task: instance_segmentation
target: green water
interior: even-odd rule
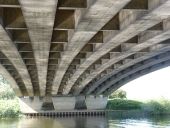
[[[0,128],[170,128],[170,117],[162,117],[148,118],[130,119],[117,119],[102,117],[86,117],[68,118],[51,118],[42,117],[38,118],[31,118],[13,119],[1,119],[0,122]]]

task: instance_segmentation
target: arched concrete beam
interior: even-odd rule
[[[99,86],[101,87],[95,92],[97,95],[100,94],[108,88],[112,86],[115,83],[128,76],[136,72],[152,66],[168,60],[170,60],[170,55],[169,57],[170,52],[169,51],[165,53],[162,53],[162,54],[152,58],[142,61],[140,65],[140,63],[138,64],[135,65],[137,66],[133,65],[135,66],[133,67],[137,67],[133,69],[133,68],[127,72],[124,73],[115,78],[115,77],[113,78],[104,85],[103,86]]]
[[[83,10],[84,12],[81,19],[76,26],[75,31],[72,35],[71,39],[69,41],[64,53],[61,58],[60,63],[57,70],[56,71],[55,77],[53,81],[53,89],[52,94],[57,94],[59,86],[60,86],[62,79],[72,61],[75,57],[81,50],[92,37],[109,21],[113,16],[117,14],[119,10],[123,8],[130,0],[114,0],[114,2],[111,0],[104,1],[102,0],[94,0],[96,1],[88,5],[87,9]],[[103,9],[99,9],[99,7],[101,8]]]
[[[170,34],[170,30],[165,30],[160,34],[155,36],[150,38],[150,39],[145,40],[139,44],[138,44],[135,46],[131,48],[127,51],[122,53],[120,56],[116,57],[115,57],[111,59],[107,62],[102,65],[93,72],[85,79],[83,81],[76,89],[74,92],[75,95],[76,93],[76,95],[80,93],[85,86],[96,77],[105,70],[117,62],[119,62],[119,61],[124,59],[129,56],[134,54],[141,50],[150,46],[152,46],[161,42],[165,40],[169,39]],[[170,28],[170,26],[166,26],[166,28]]]
[[[167,1],[163,3],[155,9],[155,7],[153,10],[153,8],[148,11],[149,12],[147,15],[141,16],[141,18],[133,16],[137,19],[132,18],[134,21],[134,23],[131,24],[126,27],[125,27],[124,31],[122,30],[117,34],[112,36],[112,38],[106,43],[105,43],[98,49],[89,57],[82,63],[71,78],[67,83],[63,92],[65,95],[69,93],[70,91],[70,90],[79,77],[84,73],[87,68],[104,55],[117,46],[133,37],[138,34],[157,24],[162,21],[162,19],[169,17],[169,15],[166,11],[170,11],[170,1]],[[79,88],[77,92],[76,90],[76,93],[79,93]],[[129,24],[129,19],[127,19],[127,20]],[[135,20],[136,20],[137,20],[136,23]],[[80,88],[82,88],[81,85]]]
[[[134,73],[140,70],[144,70],[144,69],[149,67],[153,65],[155,65],[162,62],[166,61],[170,59],[170,51],[166,52],[151,58],[143,61],[133,66],[135,67],[136,67],[136,68],[129,70],[126,72],[125,72],[117,77],[115,78],[116,77],[112,77],[112,79],[105,84],[107,85],[104,85],[97,90],[96,93],[96,94],[100,94],[105,90],[111,86],[115,83],[124,78],[125,77],[129,76],[129,75]]]
[[[42,0],[44,1],[38,0],[19,0],[23,14],[25,18],[28,29],[28,30],[33,48],[36,63],[38,74],[38,78],[40,91],[40,95],[43,96],[45,95],[46,83],[47,71],[48,65],[48,61],[50,46],[52,35],[54,23],[58,0]]]
[[[31,96],[33,96],[33,89],[31,81],[30,76],[26,67],[25,63],[24,63],[22,58],[19,53],[14,43],[12,42],[7,33],[2,26],[1,24],[0,26],[0,40],[1,38],[0,45],[0,49],[3,54],[7,57],[16,69],[20,75],[20,76],[22,79],[24,83],[28,93]]]
[[[18,95],[18,97],[22,96],[22,91],[21,93],[20,89],[17,84],[15,80],[14,79],[4,67],[0,64],[0,73],[9,83],[9,84],[15,93],[17,97]]]
[[[91,84],[90,87],[83,91],[85,95],[86,94],[89,95],[90,93],[94,91],[94,90],[100,86],[100,84],[101,84],[109,79],[114,75],[124,70],[129,68],[129,67],[138,63],[142,61],[153,57],[160,54],[170,50],[170,46],[166,47],[168,46],[166,46],[162,48],[156,52],[155,51],[147,53],[148,54],[143,55],[143,56],[133,60],[121,66],[117,69],[113,70],[113,72],[112,72],[106,76],[102,78],[94,83]]]
[[[105,95],[109,95],[113,92],[115,91],[122,86],[127,83],[139,77],[143,76],[147,74],[155,71],[165,67],[170,66],[170,60],[168,60],[163,62],[162,62],[152,66],[140,71],[133,74],[132,75],[131,77],[123,78],[125,79],[121,81],[114,85],[110,88],[108,88],[110,89],[102,93]]]

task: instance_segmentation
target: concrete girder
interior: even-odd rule
[[[4,67],[9,74],[10,74],[17,84],[18,88],[19,88],[21,93],[22,93],[23,96],[28,96],[28,91],[25,86],[25,84],[24,84],[22,79],[20,75],[17,70],[6,56],[1,52],[0,53],[0,59],[1,57],[0,63],[3,67],[3,69]]]
[[[152,72],[165,67],[170,66],[170,59],[166,61],[165,61],[155,64],[153,64],[153,65],[142,70],[137,71],[136,73],[132,74],[129,76],[124,78],[118,82],[114,84],[114,85],[104,92],[103,93],[103,94],[108,95],[109,95],[113,92],[115,91],[122,86],[128,82],[133,80],[137,78]]]
[[[59,0],[58,6],[59,4],[59,9],[73,9],[82,8],[86,8],[87,6],[87,1],[85,0]]]
[[[144,54],[144,55],[137,57],[138,58],[131,61],[130,62],[120,66],[119,68],[114,70],[109,74],[97,81],[89,85],[89,88],[87,88],[82,92],[88,95],[92,93],[95,89],[100,87],[100,85],[106,81],[109,81],[106,79],[109,79],[113,76],[122,71],[127,69],[133,65],[135,65],[135,64],[140,62],[144,60],[160,54],[164,52],[169,51],[170,47],[164,46],[166,47],[162,48],[156,52],[155,51],[147,53]]]
[[[101,28],[122,8],[129,2],[131,1],[129,0],[115,0],[114,2],[111,0],[104,1],[102,0],[96,0],[94,4],[90,5],[89,6],[87,11],[83,12],[84,16],[81,17],[77,23],[76,28],[70,39],[63,55],[60,61],[60,63],[57,70],[56,71],[55,77],[53,83],[53,87],[52,94],[57,94],[58,90],[64,75],[67,69],[74,58],[80,51],[85,45]]]
[[[167,1],[163,3],[160,6],[155,9],[154,9],[149,10],[149,14],[145,14],[143,17],[139,18],[137,14],[137,19],[138,17],[137,21],[131,24],[129,24],[133,21],[130,21],[130,22],[127,20],[129,23],[123,23],[126,24],[123,28],[125,27],[125,29],[124,31],[120,31],[116,36],[112,36],[112,38],[106,43],[105,43],[98,49],[89,57],[88,57],[84,63],[80,65],[79,69],[76,70],[76,71],[70,80],[68,81],[64,91],[63,94],[68,94],[70,90],[74,84],[83,72],[92,64],[98,59],[105,54],[111,50],[115,47],[126,41],[131,38],[135,36],[135,35],[144,31],[150,27],[155,26],[153,25],[157,24],[162,21],[162,19],[169,17],[169,14],[165,12],[169,11],[170,1]],[[159,11],[160,9],[160,13]],[[114,41],[114,45],[113,43]],[[140,15],[141,17],[141,14]]]
[[[91,74],[83,81],[85,83],[81,83],[80,87],[81,87],[83,88],[79,90],[81,91],[84,87],[86,85],[99,74],[103,71],[102,68],[102,67],[106,67],[103,69],[106,69],[113,64],[120,61],[121,60],[129,56],[134,54],[134,53],[138,52],[143,49],[158,43],[162,40],[163,41],[169,38],[168,36],[169,32],[170,31],[166,31],[169,29],[169,26],[167,25],[169,20],[164,21],[165,25],[163,29],[165,30],[163,31],[152,31],[150,30],[143,32],[139,39],[140,43],[141,44],[135,44],[134,46],[129,49],[129,48],[123,52],[118,56],[114,57],[108,61],[100,67],[99,66],[97,70],[96,68],[96,72],[94,72]],[[160,38],[160,41],[155,41],[155,40],[159,39],[157,38]],[[147,33],[148,34],[143,34],[143,33]],[[157,35],[161,34],[160,35],[160,36]],[[147,35],[149,34],[150,36]],[[85,81],[86,79],[86,83]],[[125,46],[125,43],[124,44]],[[110,63],[112,64],[109,64]],[[90,80],[87,80],[88,79]],[[82,85],[84,86],[81,86]]]
[[[162,41],[167,39],[170,23],[166,18],[170,18],[169,14],[170,0],[117,0],[113,2],[113,0],[104,1],[102,0],[45,0],[41,1],[35,0],[28,1],[24,0],[0,0],[0,15],[1,31],[0,36],[1,42],[0,63],[14,79],[18,86],[23,96],[39,96],[50,95],[57,96],[72,95],[72,93],[80,95],[100,94],[100,87],[104,90],[103,84],[108,84],[112,76],[118,78],[124,73],[129,72],[130,68],[138,62],[156,55],[163,49],[168,49],[170,43],[161,42]],[[122,83],[121,80],[115,83]],[[110,91],[107,88],[105,92]],[[157,44],[160,41],[161,43]]]
[[[52,35],[54,23],[55,15],[57,7],[57,4],[58,0],[46,0],[42,1],[36,0],[19,0],[26,22],[28,29],[28,30],[30,37],[31,42],[33,47],[36,64],[38,72],[38,78],[40,89],[40,95],[43,96],[45,95],[46,83],[47,71],[48,65],[48,61],[50,46]]]
[[[106,69],[111,66],[117,62],[118,62],[124,59],[129,56],[134,54],[139,51],[141,51],[141,50],[153,45],[157,44],[165,40],[169,39],[170,34],[170,30],[167,30],[170,26],[165,26],[166,30],[164,30],[161,34],[159,33],[158,37],[157,35],[152,37],[151,35],[151,38],[150,39],[142,40],[144,41],[139,43],[141,44],[136,44],[138,45],[132,47],[128,50],[127,50],[120,55],[120,56],[113,58],[112,58],[104,64],[102,65],[88,76],[79,86],[79,87],[76,88],[75,93],[75,94],[79,94],[82,90],[89,82]],[[154,33],[153,35],[155,35],[155,31]]]
[[[97,95],[102,94],[105,90],[113,85],[115,85],[113,84],[128,76],[140,70],[142,70],[153,65],[155,65],[162,62],[169,60],[170,60],[170,55],[169,57],[170,52],[169,51],[165,53],[163,53],[160,55],[158,55],[159,59],[157,57],[153,58],[155,57],[142,61],[143,62],[147,63],[140,66],[136,66],[136,68],[132,69],[129,71],[125,73],[120,75],[118,78],[114,78],[114,81],[112,78],[111,80],[107,82],[108,83],[99,89],[95,91],[96,96]],[[162,57],[159,57],[160,56]]]
[[[29,96],[33,96],[34,95],[33,92],[33,87],[31,81],[31,79],[25,64],[24,64],[23,60],[18,51],[16,47],[12,41],[9,37],[7,33],[2,26],[1,24],[0,27],[0,36],[1,40],[0,43],[1,41],[0,49],[3,54],[7,57],[16,69],[18,72],[23,81],[23,83],[24,83],[27,90]]]
[[[88,86],[91,88],[87,88],[82,92],[85,93],[88,95],[89,94],[102,83],[108,79],[113,75],[119,72],[120,71],[125,69],[129,67],[130,66],[134,65],[134,64],[139,62],[143,60],[153,56],[156,55],[160,54],[162,52],[169,50],[169,46],[167,46],[165,45],[165,49],[164,47],[162,48],[160,47],[158,51],[156,49],[156,52],[152,50],[158,45],[154,46],[151,47],[154,47],[149,49],[152,51],[147,51],[135,54],[134,56],[136,57],[134,59],[136,60],[133,60],[129,63],[125,63],[124,65],[120,65],[122,66],[117,68],[119,69],[114,69],[112,73],[111,73],[105,77],[104,77],[97,81],[93,83],[90,83]],[[164,43],[162,44],[169,44],[169,40],[165,40],[167,41],[161,42],[161,44]],[[160,46],[159,44],[158,46]]]

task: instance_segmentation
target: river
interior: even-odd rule
[[[101,117],[86,117],[68,118],[54,118],[40,117],[38,118],[31,118],[13,119],[1,119],[0,122],[0,128],[170,128],[170,117],[163,117],[145,118],[139,118],[133,119],[134,118],[124,119],[118,118],[120,119]]]

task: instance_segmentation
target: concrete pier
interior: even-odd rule
[[[105,109],[107,104],[107,97],[103,97],[101,96],[97,97],[93,96],[89,96],[85,98],[87,99],[85,100],[88,111],[89,109],[92,110],[101,109]]]
[[[39,97],[23,97],[19,99],[20,108],[22,113],[39,113],[37,112],[42,111],[42,107],[44,100]]]
[[[22,112],[25,113],[39,113],[45,111],[65,111],[82,110],[103,110],[106,108],[107,102],[107,97],[99,96],[101,97],[87,96],[89,97],[83,96],[80,96],[76,97],[40,97],[24,97],[20,98],[20,107]],[[44,105],[48,105],[46,106],[48,107],[44,107]],[[50,106],[49,108],[48,106],[49,104]],[[45,109],[46,108],[48,109]]]
[[[55,110],[74,110],[75,106],[75,97],[52,97],[52,99]]]

